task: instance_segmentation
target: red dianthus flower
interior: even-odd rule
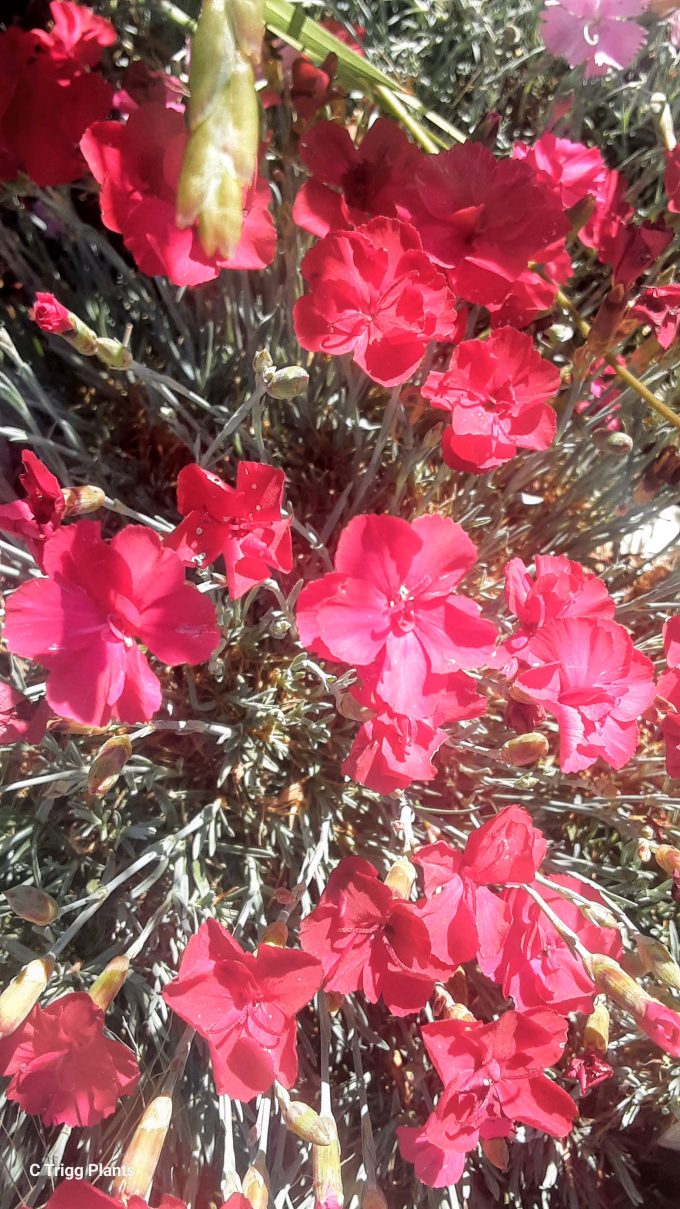
[[[302,347],[336,356],[348,352],[371,379],[389,387],[406,381],[417,368],[430,341],[452,334],[457,317],[446,281],[423,251],[419,236],[413,227],[390,218],[377,218],[355,230],[330,233],[307,252],[300,269],[311,291],[296,302],[294,310],[295,333]]]
[[[0,744],[10,744],[22,742],[32,745],[40,743],[46,732],[50,712],[44,697],[37,702],[33,701],[10,685],[0,682]]]
[[[178,508],[185,518],[166,540],[166,545],[175,550],[185,563],[201,562],[208,565],[222,555],[225,562],[230,595],[235,600],[268,577],[271,568],[286,573],[292,569],[291,518],[281,514],[285,479],[283,471],[263,464],[241,461],[237,465],[236,486],[232,487],[215,474],[197,465],[185,466],[179,473],[177,485]]]
[[[0,531],[14,535],[23,541],[41,567],[45,544],[60,526],[66,509],[64,494],[58,480],[40,460],[28,449],[22,453],[23,469],[18,479],[26,494],[26,499],[18,499],[0,507]]]
[[[34,307],[32,313],[32,317],[41,330],[50,333],[63,334],[72,331],[72,323],[70,312],[50,293],[37,293]]]
[[[523,1015],[508,1010],[498,1020],[488,1024],[453,1019],[423,1026],[422,1033],[428,1053],[445,1087],[436,1107],[422,1127],[400,1127],[397,1131],[402,1157],[414,1164],[417,1177],[432,1188],[455,1184],[463,1172],[466,1154],[482,1139],[511,1136],[515,1122],[522,1122],[557,1138],[568,1135],[578,1111],[572,1098],[543,1072],[563,1054],[567,1023],[553,1011],[535,1011]]]
[[[303,588],[298,601],[297,620],[302,644],[321,656],[371,670],[371,682],[377,694],[393,711],[406,715],[416,714],[430,674],[479,667],[490,658],[496,634],[494,624],[483,619],[476,603],[452,590],[474,563],[476,548],[461,528],[448,518],[434,515],[422,516],[411,523],[389,516],[366,515],[353,518],[341,534],[336,553],[335,570]]]
[[[668,350],[677,339],[680,326],[680,284],[671,284],[666,286],[651,287],[642,291],[630,313],[643,322],[650,325],[659,344],[664,350]]]
[[[202,924],[185,949],[177,978],[164,989],[164,998],[174,1012],[194,1028],[208,1042],[217,1092],[245,1102],[269,1089],[276,1079],[287,1088],[292,1087],[297,1076],[296,1015],[313,997],[321,985],[323,971],[320,963],[308,953],[262,944],[255,954],[246,953],[224,927],[212,918]]]
[[[118,1098],[132,1094],[139,1080],[139,1068],[134,1055],[128,1047],[104,1036],[104,1013],[86,993],[75,992],[65,995],[43,1008],[37,1004],[19,1029],[0,1042],[0,1072],[12,1077],[5,1094],[26,1112],[41,1117],[45,1125],[92,1126],[114,1113]]]
[[[476,473],[492,469],[510,460],[521,449],[546,449],[551,443],[556,433],[556,415],[548,400],[558,392],[560,381],[559,371],[537,353],[530,337],[511,328],[499,328],[485,340],[465,341],[454,350],[448,370],[430,373],[420,391],[434,406],[450,413],[450,425],[442,437],[442,450],[445,462],[456,468]]]
[[[203,663],[217,646],[220,637],[212,604],[192,586],[184,582],[184,567],[175,553],[164,547],[156,534],[142,526],[128,526],[107,543],[97,522],[81,521],[59,530],[44,547],[43,563],[47,578],[34,579],[20,587],[7,601],[5,637],[9,651],[37,661],[48,669],[47,701],[55,712],[90,726],[106,725],[113,718],[132,723],[150,719],[161,704],[161,686],[137,644],[141,642],[166,665]]]

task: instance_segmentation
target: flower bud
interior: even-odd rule
[[[585,904],[581,904],[581,911],[590,921],[603,928],[618,928],[618,923],[616,918],[613,914],[605,905],[595,902]]]
[[[48,333],[65,335],[73,330],[73,317],[66,307],[58,301],[52,293],[38,293],[30,316],[41,330]]]
[[[50,958],[39,958],[28,963],[0,995],[0,1039],[10,1035],[22,1024],[40,998],[54,969],[54,961]]]
[[[566,211],[566,215],[570,222],[570,233],[572,236],[577,234],[582,228],[588,222],[595,212],[597,204],[594,197],[590,196],[586,196],[574,204]]]
[[[595,1002],[593,1010],[588,1017],[585,1024],[583,1040],[585,1049],[598,1052],[603,1055],[607,1052],[609,1044],[609,1028],[610,1018],[608,1009],[603,999]]]
[[[128,736],[115,736],[104,743],[95,757],[88,772],[87,781],[87,791],[96,796],[103,796],[114,786],[132,753],[132,746]]]
[[[72,326],[70,332],[64,333],[64,337],[71,346],[78,352],[86,356],[94,356],[96,353],[97,337],[95,332],[75,315],[71,313]]]
[[[545,736],[537,732],[530,732],[508,740],[500,749],[500,754],[506,763],[516,767],[523,767],[533,765],[546,756],[549,750],[549,743]]]
[[[253,359],[253,368],[256,374],[261,377],[266,381],[269,380],[275,371],[273,361],[268,349],[264,348],[257,351]]]
[[[588,972],[598,988],[617,1004],[636,1018],[642,1015],[650,998],[641,986],[621,968],[616,961],[603,954],[591,954],[586,965]]]
[[[635,940],[638,951],[647,968],[659,982],[673,990],[680,991],[680,968],[665,945],[659,941],[643,935],[636,935]]]
[[[65,506],[64,517],[76,517],[96,511],[103,505],[105,498],[104,490],[90,484],[76,487],[62,488],[62,494]]]
[[[130,350],[118,340],[98,337],[95,343],[95,354],[100,361],[111,369],[124,370],[129,368],[133,360]]]
[[[126,956],[122,955],[112,959],[90,987],[89,994],[95,1005],[105,1012],[111,1004],[127,978],[130,966],[130,961]]]
[[[190,98],[188,106],[190,130],[194,130],[210,117],[234,69],[237,52],[234,30],[226,10],[226,0],[203,0],[200,16],[191,46],[190,75]]]
[[[252,1209],[267,1209],[269,1198],[269,1178],[264,1163],[260,1160],[248,1168],[243,1178],[242,1185],[243,1194],[249,1202]]]
[[[281,948],[285,947],[288,939],[289,931],[287,925],[281,919],[268,924],[263,933],[259,943]]]
[[[631,437],[623,432],[612,431],[604,427],[598,427],[592,431],[593,444],[600,452],[624,456],[628,456],[633,448],[634,443]]]
[[[289,366],[274,372],[266,384],[267,392],[274,398],[280,400],[292,399],[307,392],[309,380],[309,375],[304,368],[297,366]]]
[[[659,845],[654,852],[654,856],[657,863],[664,871],[671,876],[676,872],[680,872],[680,849],[667,845]]]
[[[172,1115],[172,1098],[168,1095],[161,1094],[151,1101],[145,1110],[121,1161],[121,1173],[113,1182],[113,1195],[125,1203],[133,1196],[145,1198],[150,1188],[170,1124]]]
[[[5,896],[14,914],[27,921],[41,927],[48,927],[59,916],[59,908],[53,897],[38,887],[28,886],[17,886],[6,891]]]
[[[301,1101],[292,1100],[284,1088],[279,1084],[275,1084],[275,1093],[282,1117],[288,1129],[303,1140],[315,1145],[324,1146],[330,1145],[333,1140],[333,1135],[328,1125],[328,1118],[322,1118],[309,1106]]]
[[[326,991],[325,993],[327,1009],[332,1017],[337,1016],[343,1004],[345,998],[344,994],[330,991]]]
[[[406,858],[400,858],[390,868],[385,878],[385,883],[390,889],[395,897],[408,900],[417,877],[417,871],[411,861]]]
[[[341,1156],[336,1124],[332,1116],[325,1116],[321,1119],[326,1123],[331,1140],[326,1146],[313,1146],[313,1185],[316,1209],[341,1209],[344,1202],[341,1168]]]

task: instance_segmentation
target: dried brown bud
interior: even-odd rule
[[[17,886],[6,891],[5,896],[13,912],[19,917],[40,927],[47,927],[59,916],[59,908],[54,898],[38,887],[28,886]]]
[[[365,1188],[361,1198],[361,1209],[388,1209],[388,1201],[381,1189],[376,1184]]]
[[[680,872],[680,849],[667,845],[659,845],[654,852],[654,856],[657,863],[664,871],[671,876],[676,872]]]
[[[121,1161],[121,1174],[113,1181],[113,1195],[125,1203],[133,1196],[146,1197],[150,1188],[172,1117],[172,1098],[168,1095],[161,1094],[152,1101],[145,1110]]]
[[[331,1016],[336,1016],[341,1009],[345,998],[343,994],[337,992],[327,991],[325,993],[327,1007]]]
[[[533,765],[546,756],[549,750],[549,744],[547,738],[538,732],[531,732],[508,740],[500,749],[500,754],[506,763],[516,767],[523,767]]]
[[[496,1168],[501,1171],[506,1171],[509,1164],[509,1154],[507,1145],[505,1141],[501,1136],[496,1138],[488,1138],[482,1139],[481,1144],[483,1152],[490,1163]]]
[[[102,1011],[106,1011],[125,982],[130,968],[130,960],[122,955],[112,959],[90,987],[89,994],[93,1001]]]
[[[411,861],[404,857],[399,859],[391,866],[385,878],[385,883],[390,889],[395,897],[408,900],[416,880],[417,872]]]
[[[92,485],[85,485],[61,489],[64,500],[65,508],[64,515],[68,517],[80,516],[97,510],[103,505],[105,498],[104,490]]]
[[[0,1038],[10,1035],[21,1025],[38,1001],[44,990],[54,969],[54,961],[50,958],[39,958],[28,963],[0,995]]]
[[[115,736],[104,743],[95,757],[89,769],[87,780],[87,788],[90,793],[97,796],[103,796],[114,786],[132,753],[132,746],[128,736]]]

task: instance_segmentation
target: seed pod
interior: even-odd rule
[[[547,738],[538,732],[531,732],[508,740],[501,748],[500,753],[501,757],[509,764],[516,767],[523,767],[533,765],[546,756],[549,750],[549,744]]]
[[[331,1140],[326,1146],[313,1146],[313,1185],[315,1200],[318,1209],[342,1209],[344,1199],[341,1169],[341,1156],[336,1124],[333,1116],[325,1116],[321,1119],[326,1123]]]
[[[105,1012],[108,1008],[123,985],[129,972],[130,962],[126,956],[122,955],[112,959],[90,987],[89,994],[95,1005]]]
[[[162,1094],[152,1100],[145,1110],[121,1161],[121,1173],[113,1182],[113,1195],[125,1203],[134,1195],[145,1199],[150,1188],[172,1117],[172,1097]]]
[[[408,900],[416,880],[417,872],[414,865],[406,858],[400,858],[390,868],[385,879],[385,883],[391,890],[395,897]]]
[[[285,947],[288,939],[289,931],[287,925],[281,920],[275,920],[266,927],[260,940],[260,944],[263,944],[281,948]]]
[[[13,912],[19,917],[40,927],[47,927],[59,916],[59,908],[53,897],[38,887],[28,886],[17,886],[6,891],[5,896]]]
[[[671,876],[676,872],[680,872],[680,849],[667,845],[659,845],[654,852],[654,856],[657,863],[664,871]]]
[[[54,961],[50,958],[39,958],[28,963],[0,995],[0,1039],[10,1035],[22,1024],[40,998],[54,969]]]
[[[581,911],[589,920],[600,927],[613,929],[618,927],[617,919],[607,907],[600,903],[594,902],[586,904],[581,904]]]
[[[586,362],[590,364],[602,357],[608,350],[616,338],[617,333],[628,306],[628,301],[624,286],[620,283],[613,286],[606,295],[593,321],[583,349],[579,350],[583,355]]]
[[[279,1083],[275,1083],[274,1088],[277,1101],[284,1121],[288,1129],[302,1139],[315,1145],[326,1146],[332,1142],[333,1136],[328,1126],[327,1119],[320,1116],[308,1105],[300,1101],[292,1100],[287,1091]]]
[[[76,487],[62,488],[62,494],[65,505],[64,516],[73,517],[84,515],[97,510],[104,504],[105,494],[102,489],[92,485],[85,485]]]
[[[617,962],[603,954],[591,954],[586,966],[597,987],[617,1004],[636,1018],[643,1016],[645,1010],[651,999],[644,989],[619,966]]]
[[[659,982],[673,990],[680,991],[680,968],[665,945],[659,941],[643,935],[636,935],[635,939],[637,948],[643,961]]]
[[[603,999],[596,1001],[593,1010],[588,1017],[585,1024],[583,1037],[585,1049],[595,1051],[603,1055],[607,1052],[609,1044],[609,1029],[610,1017],[606,1004]]]
[[[129,368],[133,360],[130,350],[119,341],[114,339],[96,337],[94,353],[101,362],[111,369],[124,370]]]
[[[268,393],[274,398],[280,400],[292,399],[307,392],[309,380],[309,375],[304,368],[297,366],[289,366],[274,372],[266,384]]]
[[[103,796],[114,786],[132,753],[132,746],[128,736],[115,736],[104,743],[95,757],[88,772],[87,781],[87,788],[90,793],[96,796]]]
[[[612,431],[604,427],[598,427],[592,433],[593,444],[601,452],[622,456],[628,456],[633,448],[634,443],[631,437],[623,432]]]

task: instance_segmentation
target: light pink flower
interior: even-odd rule
[[[647,7],[647,0],[549,0],[541,15],[543,37],[547,49],[556,56],[566,59],[570,66],[584,65],[586,78],[605,75],[609,69],[618,70],[628,67],[645,41],[644,30],[630,18],[638,17]]]

